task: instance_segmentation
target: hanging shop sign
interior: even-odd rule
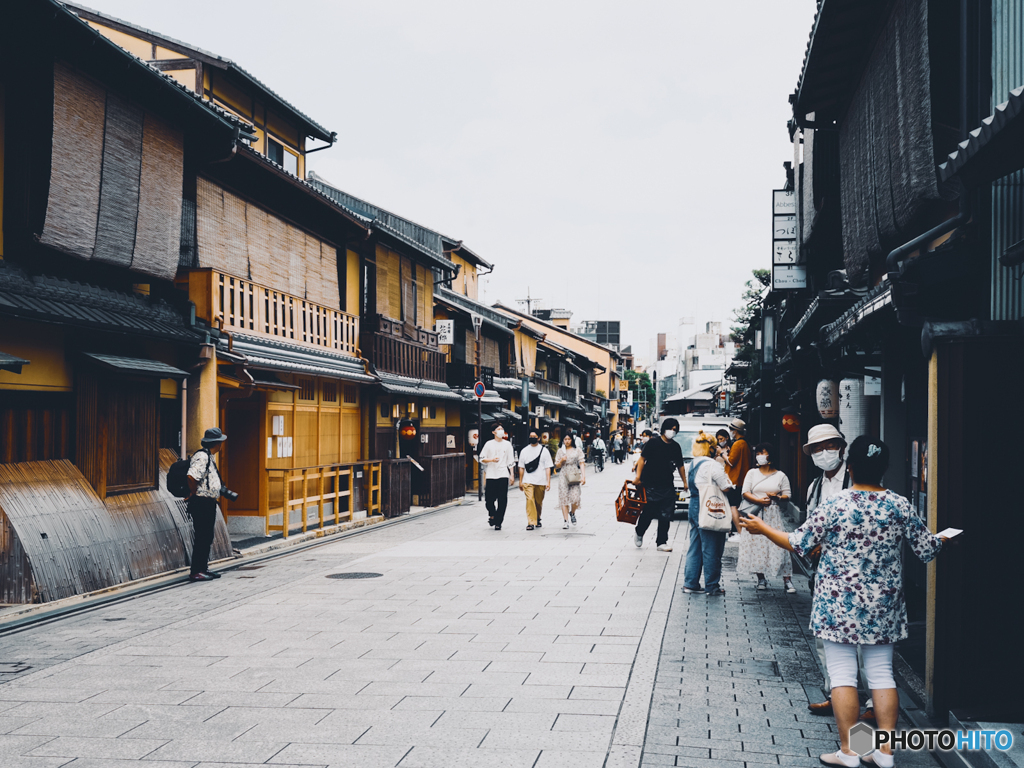
[[[454,320],[437,320],[435,323],[435,332],[438,336],[438,344],[443,345],[450,345],[454,344]]]
[[[468,430],[467,437],[467,441],[470,446],[475,448],[479,442],[479,430],[475,428]]]
[[[446,435],[446,449],[452,449],[456,448],[456,439],[455,435]]]
[[[807,287],[806,269],[797,265],[798,258],[797,241],[797,207],[795,193],[790,190],[773,190],[772,219],[772,290],[795,290]]]
[[[817,384],[816,391],[816,401],[819,415],[824,419],[833,419],[837,417],[839,412],[839,392],[838,385],[835,381],[824,379]]]

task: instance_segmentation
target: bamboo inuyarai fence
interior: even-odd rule
[[[266,536],[279,530],[286,539],[294,527],[305,533],[309,527],[309,509],[316,506],[316,527],[322,529],[327,524],[338,525],[344,520],[353,522],[357,504],[363,506],[367,517],[381,514],[381,462],[342,463],[296,468],[268,468],[264,494],[261,504],[264,515]],[[290,516],[296,509],[301,510],[301,520],[293,523]],[[282,524],[271,524],[270,517],[282,515]],[[331,512],[325,513],[326,504],[331,504]],[[271,498],[277,505],[271,507]]]

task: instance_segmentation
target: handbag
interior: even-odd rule
[[[582,472],[578,461],[574,463],[570,463],[567,456],[566,462],[562,471],[567,483],[569,486],[580,485],[582,480]]]
[[[699,508],[698,527],[703,530],[719,532],[727,532],[731,530],[732,521],[729,501],[724,491],[712,481],[698,486]]]

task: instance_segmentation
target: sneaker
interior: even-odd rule
[[[527,531],[531,531],[535,529],[535,527],[533,524],[529,524],[525,527]]]
[[[205,573],[193,573],[188,577],[190,582],[210,581],[214,578]]]
[[[570,517],[572,525],[576,526],[577,522],[575,514],[571,513],[570,513]]]
[[[207,571],[206,570],[205,575],[212,579],[219,579],[221,578],[221,574],[214,572]]]
[[[704,588],[699,586],[695,588],[689,588],[684,586],[682,590],[684,594],[701,594],[705,592]]]
[[[756,589],[762,591],[768,589],[768,584],[765,578],[758,578]]]
[[[500,531],[501,529],[501,525],[499,524],[495,524],[494,526],[494,530],[496,531]]]
[[[569,529],[570,526],[568,521],[564,521],[563,524],[563,529]]]
[[[711,596],[718,596],[725,595],[725,590],[719,587],[707,591],[706,595]]]
[[[790,579],[785,579],[784,582],[785,591],[789,594],[796,593],[795,587]]]
[[[672,552],[672,547],[667,544],[662,544],[657,546],[657,551],[664,552]]]
[[[634,533],[634,545],[638,548],[642,547],[643,542],[643,538],[641,535]]]
[[[854,768],[860,766],[861,762],[861,758],[856,755],[847,755],[839,751],[832,753],[828,753],[820,755],[819,760],[822,765],[848,766],[848,768]]]

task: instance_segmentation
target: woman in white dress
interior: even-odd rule
[[[577,448],[571,434],[566,434],[563,439],[562,444],[555,456],[555,466],[558,471],[558,489],[559,503],[562,509],[564,522],[563,529],[568,529],[571,521],[572,525],[577,525],[575,513],[581,506],[581,489],[585,482],[585,462],[583,452]]]
[[[791,495],[791,487],[787,475],[773,466],[774,447],[767,443],[761,443],[754,448],[756,466],[748,471],[743,483],[742,494],[744,502],[740,509],[741,516],[748,515],[757,516],[772,527],[779,530],[783,529],[780,504],[788,501]],[[788,552],[772,545],[765,537],[752,535],[744,529],[740,533],[737,572],[755,574],[757,578],[757,590],[764,590],[768,588],[767,576],[782,576],[786,593],[796,593],[792,581],[792,562]]]

